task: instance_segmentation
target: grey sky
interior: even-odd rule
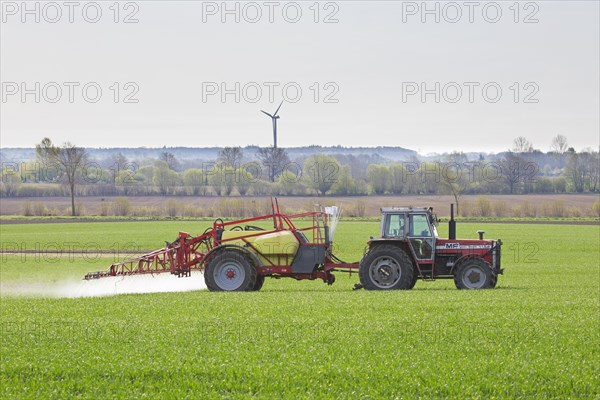
[[[43,137],[94,147],[272,145],[271,121],[258,110],[274,111],[283,98],[282,87],[287,84],[287,102],[280,111],[278,144],[283,147],[313,145],[378,146],[402,146],[426,153],[456,150],[489,152],[507,150],[515,136],[525,136],[538,148],[548,151],[552,137],[562,133],[576,149],[599,146],[599,36],[599,2],[580,2],[494,2],[427,2],[429,10],[438,9],[439,23],[435,14],[422,14],[422,2],[320,2],[316,8],[313,2],[227,2],[230,9],[238,8],[239,23],[235,22],[236,13],[223,15],[222,2],[121,2],[117,24],[113,2],[79,2],[73,9],[73,23],[69,23],[69,8],[62,3],[28,2],[29,9],[39,8],[40,23],[34,22],[35,14],[24,14],[20,2],[2,2],[0,78],[2,82],[1,147],[31,147]],[[22,84],[35,93],[35,82],[40,83],[38,104],[34,93],[21,97]],[[222,102],[221,83],[233,91]],[[95,18],[96,3],[103,12],[97,23],[86,22]],[[97,86],[103,91],[97,103],[92,103]],[[59,21],[51,24],[58,8],[63,13]],[[137,23],[122,23],[130,13]],[[54,104],[57,85],[63,96]],[[69,84],[73,89],[73,103],[69,102]],[[88,83],[88,101],[81,90]],[[131,98],[136,104],[123,101],[138,88]],[[274,87],[274,97],[270,103],[269,87]],[[431,91],[422,99],[422,87]],[[303,13],[295,24],[297,8]],[[259,9],[263,16],[254,22]],[[332,23],[323,23],[328,14]],[[268,20],[272,9],[274,22]]]

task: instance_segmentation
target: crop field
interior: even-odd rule
[[[199,235],[211,223],[207,221],[0,224],[3,250],[34,250],[30,253],[2,254],[0,266],[0,345],[1,355],[0,388],[1,398],[343,398],[362,399],[385,398],[600,398],[600,229],[598,225],[458,224],[457,237],[475,238],[478,228],[486,231],[485,237],[503,239],[503,274],[494,290],[458,291],[452,281],[418,282],[413,290],[384,292],[351,291],[358,275],[337,274],[337,281],[330,287],[320,281],[267,280],[261,292],[213,293],[204,290],[181,292],[69,298],[68,293],[50,294],[38,289],[78,282],[86,272],[104,269],[111,263],[142,250],[156,249],[173,240],[181,229]],[[335,255],[348,262],[361,259],[367,237],[378,235],[378,222],[341,221],[335,236]],[[446,225],[440,225],[440,237],[447,234]],[[96,250],[111,250],[97,255]]]

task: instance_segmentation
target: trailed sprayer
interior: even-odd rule
[[[164,248],[125,261],[112,264],[106,271],[87,273],[86,280],[108,277],[147,274],[169,273],[188,278],[192,271],[203,271],[207,288],[212,291],[255,291],[261,289],[266,278],[322,279],[327,285],[335,282],[334,272],[357,272],[360,280],[355,289],[363,288],[371,290],[412,289],[417,280],[453,279],[458,289],[482,289],[496,287],[497,278],[503,271],[500,266],[501,240],[483,240],[483,231],[478,231],[479,239],[455,239],[456,228],[452,210],[449,225],[449,238],[443,239],[438,237],[436,225],[437,219],[431,208],[407,207],[382,208],[380,235],[368,241],[365,254],[360,262],[348,263],[342,261],[331,252],[340,212],[337,207],[316,207],[312,212],[289,215],[281,213],[276,199],[272,202],[272,214],[227,222],[219,218],[202,235],[194,236],[181,231],[174,241],[166,244]]]

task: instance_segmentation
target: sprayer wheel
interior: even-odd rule
[[[256,285],[257,281],[257,273],[256,269],[243,254],[238,251],[231,251],[225,250],[215,255],[207,264],[204,275],[207,288],[211,291],[252,291]]]
[[[256,279],[256,282],[252,290],[255,291],[259,291],[262,287],[264,283],[265,279],[265,276],[259,275],[258,275]]]

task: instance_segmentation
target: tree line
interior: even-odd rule
[[[568,145],[565,136],[559,135],[552,140],[552,150],[546,153],[536,150],[525,137],[515,138],[512,149],[492,156],[479,156],[477,160],[469,159],[463,152],[453,152],[433,161],[422,161],[415,157],[404,162],[387,162],[381,159],[340,155],[317,154],[291,160],[284,148],[262,147],[253,157],[246,156],[241,147],[227,147],[222,149],[217,159],[185,169],[172,153],[164,151],[158,159],[130,160],[119,153],[106,160],[93,160],[84,148],[68,143],[58,146],[46,137],[36,147],[36,159],[19,163],[3,162],[0,195],[4,197],[70,196],[73,215],[76,196],[109,196],[180,195],[203,196],[325,195],[348,196],[397,194],[453,195],[458,206],[463,194],[583,193],[600,191],[600,160],[598,151],[588,149],[578,152]]]

